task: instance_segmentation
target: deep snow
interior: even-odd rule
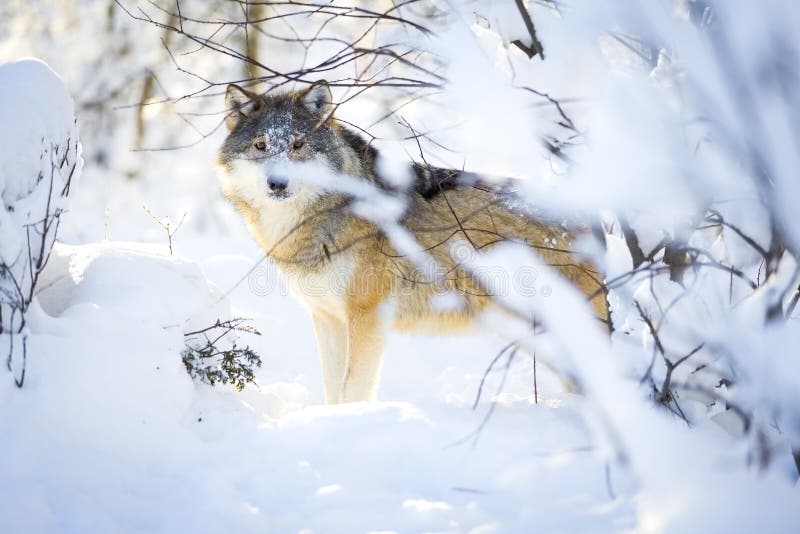
[[[258,257],[254,246],[246,241],[216,242],[214,255],[206,255],[209,243],[199,240],[183,247],[198,263],[165,255],[164,247],[114,242],[81,246],[56,246],[39,299],[41,306],[31,317],[32,338],[28,385],[21,391],[5,380],[0,395],[0,432],[4,437],[0,514],[10,531],[117,531],[368,532],[372,531],[431,532],[615,531],[632,523],[630,503],[610,495],[605,466],[576,410],[577,398],[558,392],[557,380],[538,368],[540,404],[532,404],[532,364],[523,358],[514,366],[492,417],[477,438],[469,438],[482,422],[493,395],[486,395],[476,411],[470,409],[486,364],[505,342],[488,334],[452,337],[391,335],[378,404],[321,406],[321,380],[309,318],[299,304],[279,289],[261,297],[242,284],[229,295],[234,315],[252,317],[264,335],[249,339],[265,358],[257,376],[260,388],[247,387],[242,393],[191,382],[179,359],[183,324],[196,310],[216,301]],[[487,391],[494,392],[498,380],[490,380]]]

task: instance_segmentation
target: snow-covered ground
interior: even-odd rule
[[[257,375],[258,386],[241,392],[191,382],[180,360],[183,317],[218,301],[258,259],[258,252],[248,240],[178,240],[184,257],[170,257],[165,246],[115,242],[78,246],[56,246],[39,299],[41,307],[28,319],[33,333],[27,385],[18,391],[10,381],[2,381],[0,424],[3,442],[0,515],[9,532],[37,531],[100,532],[118,531],[263,532],[612,532],[633,524],[630,503],[615,497],[613,483],[575,406],[580,400],[558,391],[557,380],[538,368],[539,404],[533,404],[532,361],[522,357],[514,365],[491,418],[477,436],[503,371],[493,372],[484,399],[475,411],[471,409],[483,371],[505,341],[491,335],[435,336],[394,335],[389,340],[379,403],[322,406],[321,382],[311,324],[305,310],[278,287],[268,295],[244,282],[229,294],[233,315],[251,317],[264,335],[247,339],[265,360]]]

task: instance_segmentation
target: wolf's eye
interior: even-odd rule
[[[297,136],[299,137],[295,137],[293,143],[292,147],[294,150],[298,150],[302,148],[304,146],[305,142],[305,138],[302,136]]]
[[[261,151],[265,151],[267,147],[266,142],[263,140],[256,140],[253,144],[253,145],[257,150]]]

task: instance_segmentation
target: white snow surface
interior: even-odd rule
[[[500,397],[494,398],[501,372],[492,373],[477,411],[470,408],[487,362],[506,342],[483,333],[456,337],[391,335],[378,403],[322,406],[321,381],[310,321],[305,311],[276,284],[273,291],[260,297],[244,283],[220,301],[258,254],[248,241],[211,242],[215,254],[206,254],[208,242],[184,242],[183,252],[198,262],[167,255],[162,247],[116,242],[78,246],[56,245],[31,319],[29,381],[21,391],[6,379],[0,387],[0,433],[4,436],[0,467],[0,515],[9,532],[189,531],[194,532],[432,532],[617,531],[633,522],[630,501],[610,495],[605,465],[577,411],[578,399],[558,391],[557,381],[539,368],[539,404],[532,404],[532,362],[520,356]],[[225,317],[228,300],[235,303],[232,315],[253,317],[264,336],[245,339],[263,354],[264,364],[257,374],[259,385],[241,392],[192,382],[179,359],[186,321],[215,303],[218,316]],[[499,403],[482,432],[473,436],[494,399]]]

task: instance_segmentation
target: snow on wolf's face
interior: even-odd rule
[[[217,155],[221,166],[223,186],[227,196],[243,200],[254,207],[265,203],[293,201],[308,201],[319,195],[319,191],[303,179],[303,173],[313,168],[324,169],[329,173],[341,173],[346,157],[341,141],[329,125],[327,120],[332,110],[331,93],[326,83],[318,82],[308,90],[272,96],[254,94],[235,85],[229,85],[226,94],[226,106],[230,112],[225,121],[230,132]]]

